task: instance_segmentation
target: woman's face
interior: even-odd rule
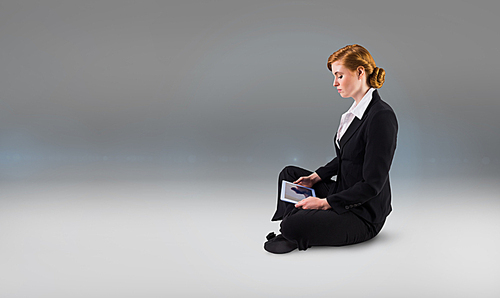
[[[332,73],[334,77],[333,86],[336,87],[340,95],[344,98],[354,97],[362,88],[362,80],[358,75],[356,71],[352,71],[348,69],[343,65],[342,65],[340,61],[337,61],[331,64]]]

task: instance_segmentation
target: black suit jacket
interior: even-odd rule
[[[326,165],[317,169],[316,173],[324,180],[330,179],[337,174],[336,185],[326,199],[334,211],[339,214],[346,212],[352,212],[372,223],[382,223],[392,210],[391,203],[391,191],[389,179],[389,171],[396,148],[398,125],[395,114],[391,107],[380,98],[377,89],[372,94],[372,99],[360,121],[356,116],[340,141],[340,150],[336,145],[336,157]]]

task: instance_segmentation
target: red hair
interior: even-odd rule
[[[356,71],[361,65],[363,67],[367,76],[367,83],[370,87],[377,88],[381,88],[385,81],[385,70],[376,66],[375,62],[373,58],[366,48],[362,46],[357,44],[348,45],[340,49],[335,52],[328,58],[327,67],[332,72],[331,64],[338,61],[347,68],[352,71]]]

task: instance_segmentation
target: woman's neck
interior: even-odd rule
[[[360,89],[353,97],[356,103],[356,107],[357,106],[364,96],[368,91],[371,88],[367,85],[365,85],[360,88]]]

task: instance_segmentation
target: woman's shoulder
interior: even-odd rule
[[[375,126],[384,125],[382,126],[388,125],[397,127],[398,123],[396,115],[393,109],[388,103],[381,99],[379,95],[374,93],[374,97],[372,98],[373,104],[370,108],[367,114],[367,118],[366,124],[370,126],[374,125]]]
[[[370,110],[373,114],[384,111],[387,111],[391,113],[395,114],[394,111],[390,105],[381,98],[377,90],[376,89],[373,93],[372,102],[373,104]]]

